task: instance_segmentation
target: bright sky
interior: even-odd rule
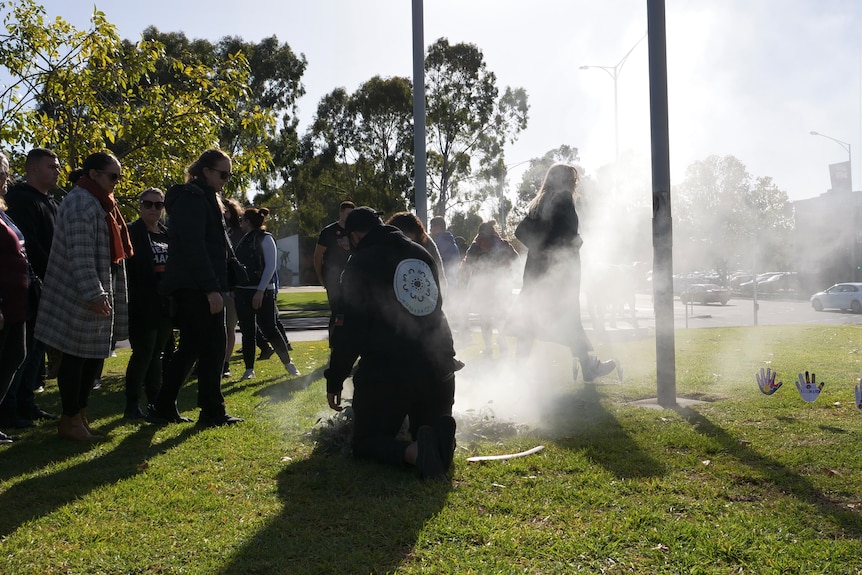
[[[687,166],[712,154],[733,155],[743,162],[754,177],[769,176],[794,200],[815,197],[830,188],[828,165],[848,160],[846,146],[809,133],[814,130],[851,145],[854,189],[862,189],[862,0],[666,0],[672,184],[681,182]],[[646,0],[424,0],[425,47],[444,35],[451,43],[472,42],[481,49],[500,86],[525,87],[531,104],[529,127],[506,152],[509,165],[529,160],[565,143],[577,147],[588,175],[615,159],[613,78],[601,69],[580,70],[581,65],[615,66],[647,31]],[[51,16],[60,16],[80,28],[86,28],[95,3],[126,39],[136,39],[149,24],[164,32],[183,31],[188,37],[215,40],[230,34],[252,42],[273,35],[307,57],[308,67],[303,82],[308,93],[300,102],[300,131],[307,127],[322,96],[340,86],[352,91],[374,75],[412,77],[412,3],[408,0],[211,0],[194,2],[185,0],[41,0]],[[650,149],[647,40],[637,45],[617,76],[619,150],[636,152],[648,165]],[[521,166],[509,172],[513,185],[520,179]]]

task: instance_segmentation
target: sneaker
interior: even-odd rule
[[[583,366],[583,374],[584,382],[590,383],[596,379],[605,375],[616,369],[616,364],[613,360],[601,361],[597,358],[591,358],[591,362],[592,364],[589,369],[585,366]]]
[[[262,350],[257,358],[257,360],[266,360],[270,358],[275,354],[275,350],[271,348],[267,349]]]
[[[288,364],[285,364],[285,367],[288,372],[291,376],[299,376],[300,374],[299,370],[293,362],[289,362]]]
[[[232,376],[228,363],[225,363],[223,367],[223,372],[222,377],[224,378],[228,378]]]
[[[222,415],[212,417],[201,414],[197,422],[198,426],[209,427],[219,427],[227,425],[232,425],[237,423],[244,422],[244,418],[235,417],[226,413]]]
[[[240,380],[244,380],[253,379],[256,377],[255,372],[253,369],[246,369],[242,376],[241,376]]]
[[[436,481],[448,481],[440,454],[437,435],[433,427],[426,425],[419,428],[417,434],[417,440],[418,452],[416,462],[416,466],[422,479],[428,479]]]
[[[97,378],[93,381],[92,388],[93,390],[97,390],[101,389],[102,385],[102,381],[101,378]]]

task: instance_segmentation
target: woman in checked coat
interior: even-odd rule
[[[124,259],[131,255],[132,249],[126,225],[114,199],[113,190],[121,177],[121,168],[117,159],[109,153],[99,152],[86,157],[81,170],[76,170],[71,176],[75,186],[60,205],[35,330],[35,337],[62,353],[58,374],[58,383],[63,411],[57,430],[61,438],[79,441],[90,441],[101,437],[89,427],[86,411],[92,383],[99,374],[102,360],[110,355],[112,340],[128,339],[127,291]]]

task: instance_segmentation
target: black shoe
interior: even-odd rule
[[[257,360],[266,360],[270,358],[275,354],[275,350],[271,348],[267,349],[262,350],[257,358]]]
[[[455,435],[456,429],[456,423],[453,417],[449,416],[444,416],[434,422],[433,427],[438,440],[438,448],[442,465],[443,465],[444,472],[448,472],[451,467],[456,445]]]
[[[145,419],[148,415],[142,411],[139,405],[136,403],[126,407],[123,417],[125,419]]]
[[[232,374],[230,370],[229,363],[225,362],[223,368],[222,378],[230,378]]]
[[[147,422],[161,425],[171,423],[188,423],[192,421],[191,419],[181,416],[175,408],[172,413],[159,411],[155,406],[151,405],[148,408],[148,412],[145,417]]]
[[[24,414],[24,419],[30,419],[34,421],[41,420],[59,420],[58,416],[43,410],[37,406],[33,406],[29,411],[30,412]]]
[[[438,440],[434,428],[426,425],[419,428],[417,434],[417,440],[418,452],[416,462],[416,466],[422,479],[429,479],[435,481],[448,481],[440,454]]]
[[[244,419],[237,417],[235,417],[225,413],[224,415],[212,417],[201,414],[196,424],[205,427],[217,427],[239,423],[244,421]]]

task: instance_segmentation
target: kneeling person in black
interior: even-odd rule
[[[424,248],[410,240],[397,228],[384,225],[375,211],[367,207],[359,207],[347,217],[346,226],[354,251],[342,275],[343,304],[333,330],[330,365],[326,371],[327,397],[331,408],[340,411],[343,384],[358,357],[359,361],[354,377],[354,425],[353,456],[395,465],[414,464],[423,478],[444,480],[454,453],[455,422],[453,418],[455,354],[450,328],[443,312],[438,273],[433,259]],[[412,442],[396,438],[406,415],[409,417]]]

